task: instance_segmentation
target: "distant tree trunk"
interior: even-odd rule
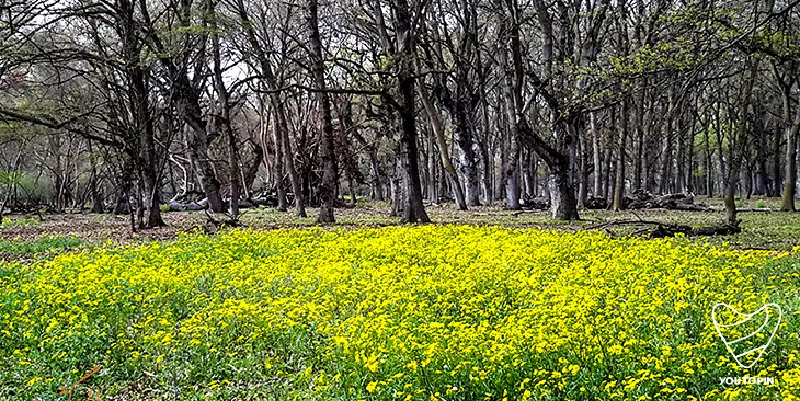
[[[713,152],[710,141],[709,128],[707,123],[703,122],[703,127],[705,147],[705,161],[704,165],[705,175],[705,183],[706,189],[705,194],[709,197],[713,197]]]
[[[468,114],[471,100],[470,86],[467,74],[467,66],[462,63],[457,63],[456,72],[456,101],[451,105],[450,109],[455,126],[456,140],[459,150],[460,169],[464,178],[466,199],[468,206],[480,206],[480,187],[477,160],[473,147],[474,127],[471,116]]]
[[[104,200],[101,192],[98,188],[98,179],[96,169],[96,158],[93,152],[91,139],[88,143],[88,148],[90,164],[91,168],[90,187],[92,202],[92,207],[91,212],[94,214],[101,214],[105,212]],[[2,213],[1,209],[0,213]]]
[[[668,110],[667,108],[666,122],[663,135],[664,140],[663,142],[661,164],[659,174],[660,178],[659,185],[659,193],[663,194],[668,192],[670,187],[670,170],[673,160],[672,150],[673,144],[673,131],[672,133],[675,108],[675,100],[672,91],[672,87],[669,90]]]
[[[778,131],[773,132],[773,156],[771,185],[770,196],[775,197],[781,196],[781,186],[782,182],[781,165],[781,161],[784,156],[781,151],[782,141],[783,135]]]
[[[317,221],[321,223],[330,223],[335,221],[334,214],[334,204],[336,196],[337,168],[335,155],[330,97],[326,90],[324,71],[324,62],[318,20],[318,0],[308,0],[307,24],[309,29],[309,39],[313,81],[317,92],[317,100],[321,110],[321,147],[320,151],[323,168],[322,180],[319,187],[320,206]]]
[[[401,141],[398,141],[394,151],[394,155],[391,156],[391,166],[390,187],[391,215],[395,217],[402,216],[404,208],[403,195],[404,191],[403,184],[403,176],[400,165],[402,162],[401,158],[403,154],[402,147],[403,145]]]
[[[295,212],[298,217],[306,217],[305,201],[307,198],[303,186],[301,175],[297,170],[294,163],[294,155],[290,142],[286,108],[285,104],[278,91],[278,81],[271,66],[267,50],[261,44],[254,30],[243,0],[236,0],[236,10],[242,22],[242,26],[247,35],[247,39],[260,66],[264,81],[268,89],[272,91],[269,96],[272,104],[274,117],[273,129],[277,149],[278,143],[282,144],[283,162],[284,170],[288,171],[295,200]]]
[[[618,145],[618,157],[616,171],[616,187],[614,192],[613,205],[614,210],[619,211],[623,206],[622,202],[625,192],[625,174],[626,152],[626,141],[628,134],[628,98],[623,98],[621,107],[620,120],[620,131]]]
[[[600,139],[601,135],[597,127],[595,113],[590,113],[590,127],[592,134],[592,149],[593,171],[594,171],[593,178],[592,196],[597,197],[602,196],[602,188],[603,168],[602,151],[600,143]]]
[[[262,147],[257,144],[253,143],[253,147],[254,157],[248,166],[242,171],[242,186],[246,199],[252,200],[253,196],[252,190],[256,179],[258,171],[263,162],[264,156]]]
[[[602,145],[602,150],[600,158],[603,164],[602,177],[600,181],[600,194],[598,196],[608,200],[609,204],[613,201],[613,193],[610,197],[609,194],[614,190],[612,181],[614,177],[614,173],[613,169],[614,163],[614,155],[616,151],[616,145],[615,140],[616,136],[612,131],[607,136],[606,143]],[[616,119],[616,114],[612,108],[609,120],[611,125],[613,125]]]
[[[218,29],[217,25],[216,0],[209,0],[207,12],[214,15],[210,17],[212,30],[211,38],[212,42],[214,85],[217,97],[218,116],[211,118],[216,130],[221,130],[227,143],[229,192],[230,197],[229,204],[229,213],[234,222],[238,220],[240,213],[239,204],[241,193],[239,154],[237,139],[230,122],[230,109],[229,94],[223,78],[223,70]]]
[[[645,99],[645,89],[647,85],[646,79],[643,79],[635,110],[635,117],[636,147],[636,157],[634,171],[634,181],[633,185],[637,191],[643,189],[642,176],[643,171],[644,143],[644,115],[645,109],[644,105]]]
[[[695,140],[694,123],[689,128],[689,137],[687,138],[686,163],[685,171],[686,193],[695,193],[697,184],[696,184],[694,172],[695,168]]]
[[[577,208],[580,209],[584,209],[587,201],[588,195],[589,178],[590,170],[588,166],[588,148],[586,135],[582,135],[578,139],[579,154],[581,155],[580,159],[582,160],[579,174]],[[592,171],[594,168],[594,160],[592,160]]]
[[[442,163],[448,178],[453,188],[457,207],[461,210],[467,210],[467,205],[457,172],[450,158],[445,137],[444,127],[441,120],[441,115],[429,97],[424,84],[419,84],[418,88],[422,102],[431,125],[433,129],[433,135],[437,143]]]
[[[287,158],[284,152],[284,145],[282,136],[284,135],[283,128],[279,122],[278,109],[273,104],[273,113],[275,114],[272,125],[272,140],[275,150],[275,155],[273,163],[273,173],[276,191],[277,201],[277,210],[280,212],[288,212],[288,205],[284,183],[283,179],[285,174],[284,167],[284,163]],[[261,111],[262,113],[262,148],[264,149],[266,158],[266,151],[267,127],[265,123],[266,118],[262,99]]]
[[[769,191],[768,186],[767,157],[767,133],[764,128],[763,119],[760,115],[764,111],[760,106],[756,105],[760,110],[756,114],[756,132],[754,133],[755,157],[755,172],[753,194],[759,196],[763,196],[768,195]]]
[[[519,116],[522,109],[522,90],[523,76],[522,65],[514,66],[513,74],[505,73],[502,88],[505,99],[504,109],[506,113],[505,119],[508,127],[505,131],[508,139],[504,141],[505,147],[502,170],[505,186],[506,208],[513,210],[520,209],[520,204],[518,194],[518,184],[516,172],[519,155],[519,139],[521,134]],[[511,26],[507,28],[510,32],[512,43],[513,64],[517,64],[519,58],[521,63],[518,46],[519,42],[519,33],[512,20]],[[498,57],[502,71],[508,71],[508,63],[505,49],[498,49]],[[500,22],[502,27],[500,31],[505,31],[508,25],[503,18]],[[512,13],[516,13],[516,4],[511,9]]]
[[[428,162],[428,175],[427,190],[428,200],[435,204],[438,200],[437,181],[438,175],[437,148],[435,142],[435,134],[430,130],[428,137],[428,154],[427,158]]]
[[[489,136],[488,129],[483,138],[479,144],[479,153],[480,153],[482,169],[481,174],[481,186],[485,201],[487,205],[491,205],[494,201],[492,188],[493,168],[491,160],[492,156],[491,156],[488,148],[489,146],[487,142]]]
[[[684,126],[685,120],[682,115],[678,115],[676,127],[677,133],[677,147],[675,159],[675,181],[671,192],[676,193],[685,193],[687,185],[686,174],[686,168],[685,164],[686,160],[686,137],[688,134]]]
[[[738,226],[735,199],[736,180],[739,174],[746,146],[747,126],[748,117],[754,83],[757,73],[758,61],[749,56],[746,64],[749,68],[749,79],[745,77],[745,72],[742,73],[742,81],[744,86],[740,100],[738,122],[735,133],[731,131],[731,139],[729,142],[729,166],[726,181],[724,203],[726,211],[726,224],[736,226]],[[732,121],[735,116],[731,116]]]

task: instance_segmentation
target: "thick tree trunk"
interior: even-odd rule
[[[404,146],[404,163],[405,177],[408,183],[408,188],[403,216],[404,222],[409,223],[421,222],[426,223],[431,221],[426,212],[424,206],[419,172],[418,153],[415,113],[415,81],[413,64],[415,55],[415,37],[416,33],[412,31],[412,21],[411,8],[406,0],[395,0],[396,8],[395,13],[398,42],[397,62],[399,63],[398,80],[398,87],[401,97],[399,114],[401,121],[401,141]]]
[[[234,222],[238,221],[240,213],[239,204],[241,193],[239,154],[237,139],[230,122],[230,109],[229,94],[223,76],[223,70],[216,12],[216,0],[209,0],[207,12],[211,14],[212,42],[214,85],[217,97],[218,116],[213,117],[211,123],[217,131],[221,131],[226,141],[228,157],[229,205],[229,213]]]
[[[133,117],[134,135],[140,135],[138,154],[131,155],[139,169],[138,176],[144,179],[144,192],[136,191],[137,208],[144,206],[145,217],[139,221],[140,228],[151,228],[165,226],[160,209],[160,194],[161,178],[156,151],[153,121],[150,114],[149,99],[149,92],[147,86],[147,75],[139,60],[141,48],[133,19],[134,12],[132,4],[123,1],[124,24],[124,33],[123,43],[127,64],[126,68],[130,86],[129,91]],[[141,205],[143,192],[145,196],[144,205]]]
[[[785,166],[786,166],[784,190],[783,189],[781,210],[795,212],[796,208],[795,196],[797,191],[796,184],[798,178],[797,167],[797,144],[798,130],[800,130],[800,106],[796,106],[796,114],[793,122],[791,121],[789,107],[791,103],[784,98],[784,118],[787,124],[786,131],[787,144]]]
[[[576,200],[573,186],[570,182],[568,169],[564,168],[557,170],[551,169],[548,179],[548,185],[550,194],[551,210],[551,218],[559,220],[575,220],[579,219]]]
[[[410,64],[412,55],[405,54],[400,64],[404,64],[398,77],[400,89],[403,99],[399,112],[401,121],[401,140],[403,144],[404,158],[403,156],[405,177],[408,183],[403,214],[403,222],[412,223],[420,222],[425,223],[431,221],[426,212],[424,206],[419,171],[418,153],[414,109],[415,100],[414,91],[414,79]]]
[[[326,90],[324,71],[324,65],[318,20],[318,0],[308,0],[308,8],[307,23],[309,30],[309,39],[313,81],[317,92],[317,98],[318,104],[321,109],[321,142],[320,155],[322,160],[323,174],[319,189],[320,206],[317,221],[321,223],[331,223],[335,221],[334,214],[334,206],[336,194],[337,170],[335,155],[330,97]]]

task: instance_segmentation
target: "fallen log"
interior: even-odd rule
[[[710,226],[693,228],[689,226],[674,224],[666,224],[658,221],[636,220],[618,220],[588,227],[586,228],[589,230],[606,229],[613,226],[633,225],[656,226],[653,228],[646,228],[635,231],[630,235],[636,237],[665,238],[674,237],[678,234],[682,234],[688,237],[721,236],[726,236],[740,233],[742,230],[740,226],[741,220],[737,220],[735,225],[724,224],[716,226]]]
[[[522,207],[525,209],[546,210],[550,208],[550,203],[548,198],[542,197],[527,197],[522,200]]]
[[[670,210],[687,211],[708,212],[712,212],[715,210],[707,205],[703,205],[680,203],[668,202],[664,204],[664,209]]]

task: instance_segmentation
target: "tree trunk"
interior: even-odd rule
[[[467,210],[467,205],[457,172],[451,161],[448,151],[443,125],[440,116],[440,114],[428,95],[427,91],[423,84],[419,84],[418,88],[423,105],[427,114],[433,130],[442,163],[448,178],[452,186],[457,206],[460,210]]]
[[[277,199],[277,210],[280,212],[288,212],[288,205],[285,188],[283,180],[285,173],[284,168],[287,157],[284,153],[283,132],[283,128],[279,122],[278,109],[273,103],[273,112],[275,115],[273,119],[272,130],[272,136],[273,144],[275,148],[273,166],[272,170]],[[265,157],[267,157],[267,145],[266,141],[267,137],[267,128],[263,121],[267,119],[262,115],[262,147],[265,153]],[[262,103],[262,114],[264,108]]]
[[[331,223],[335,221],[334,214],[334,206],[336,194],[337,169],[335,155],[330,97],[326,90],[324,71],[324,62],[318,20],[318,0],[308,0],[308,8],[307,23],[309,30],[309,39],[313,81],[317,92],[317,98],[318,104],[321,109],[321,147],[320,152],[322,161],[323,173],[319,189],[320,206],[317,221],[321,223]]]
[[[790,92],[791,88],[784,93],[784,120],[786,124],[786,132],[787,144],[785,166],[786,165],[784,191],[783,189],[781,211],[792,212],[797,211],[795,200],[797,181],[798,177],[797,170],[797,144],[798,130],[800,130],[800,106],[796,106],[796,112],[794,121],[791,120],[790,102]]]
[[[219,36],[217,24],[216,0],[208,0],[208,13],[212,15],[210,19],[212,31],[211,35],[213,60],[214,86],[217,97],[218,116],[212,117],[211,124],[217,132],[221,131],[226,141],[228,157],[229,203],[229,214],[234,221],[238,221],[240,213],[239,204],[241,192],[238,142],[230,122],[230,109],[229,94],[223,78],[223,70]]]
[[[575,220],[579,219],[577,208],[577,201],[575,197],[573,186],[569,183],[569,172],[565,165],[565,168],[558,170],[551,169],[548,179],[548,185],[550,194],[551,210],[551,218],[559,220]]]
[[[625,192],[625,174],[626,152],[626,143],[628,132],[628,101],[625,97],[622,102],[620,117],[620,129],[618,144],[618,157],[616,171],[616,182],[613,200],[613,207],[615,211],[619,211],[623,207],[622,203]]]
[[[593,178],[592,196],[597,197],[601,196],[603,191],[602,190],[603,167],[602,152],[600,144],[600,134],[597,128],[595,113],[590,113],[590,126],[592,134],[592,139],[593,171],[594,169]]]
[[[419,222],[424,223],[431,221],[426,212],[424,206],[419,172],[418,153],[414,109],[415,102],[414,89],[414,78],[411,66],[411,54],[401,54],[401,70],[398,77],[400,90],[402,97],[401,109],[399,111],[401,122],[401,141],[403,145],[403,157],[405,177],[408,184],[403,213],[403,221],[407,223]],[[398,21],[411,22],[402,17],[398,16]],[[405,35],[413,34],[405,29]]]

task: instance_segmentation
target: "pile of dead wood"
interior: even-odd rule
[[[695,204],[693,194],[673,194],[657,195],[641,190],[636,190],[622,198],[622,209],[632,210],[645,209],[658,209],[713,212],[714,209],[704,204]],[[522,204],[524,209],[532,209],[545,210],[550,208],[549,199],[545,197],[524,197]],[[608,209],[610,205],[609,201],[604,197],[588,197],[584,203],[585,209],[598,210]]]
[[[550,207],[550,203],[548,197],[538,197],[524,196],[522,200],[521,205],[523,209],[534,210],[548,210]]]
[[[740,226],[742,220],[737,220],[735,224],[722,224],[713,226],[697,227],[692,227],[683,225],[662,223],[664,222],[642,220],[617,220],[587,227],[588,230],[598,230],[603,229],[611,234],[615,234],[609,230],[613,227],[626,226],[637,226],[642,227],[632,232],[630,236],[636,236],[652,238],[665,238],[674,237],[679,234],[689,237],[726,236],[740,233],[742,230]]]
[[[685,194],[681,193],[675,194],[653,195],[652,193],[641,190],[635,190],[623,198],[622,205],[622,209],[661,209],[674,210],[697,211],[714,211],[714,209],[704,204],[695,204],[693,194]]]

